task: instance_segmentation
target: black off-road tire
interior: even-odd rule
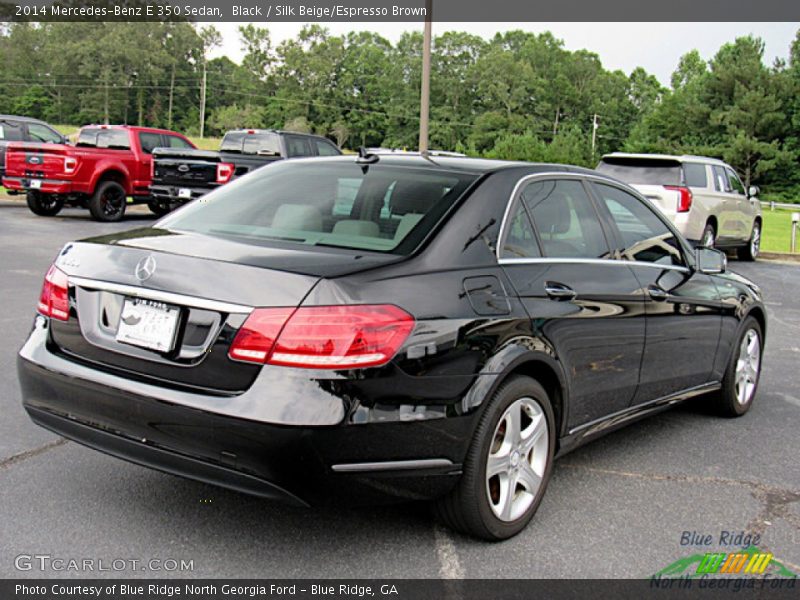
[[[88,202],[88,207],[93,218],[98,221],[105,222],[116,222],[121,220],[124,216],[127,204],[127,200],[125,189],[118,183],[114,181],[105,181],[98,184],[94,193]]]
[[[62,199],[54,195],[50,195],[35,191],[27,191],[26,196],[27,204],[31,212],[39,216],[54,216],[60,212],[63,207],[64,203]]]

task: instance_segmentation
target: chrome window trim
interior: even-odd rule
[[[122,294],[133,297],[186,306],[225,313],[235,313],[248,314],[253,311],[253,307],[249,306],[202,298],[170,292],[79,277],[68,276],[69,284],[84,288]]]
[[[498,259],[498,264],[502,265],[506,264],[510,265],[515,264],[605,264],[619,266],[639,266],[652,268],[656,268],[662,270],[674,270],[688,273],[691,270],[687,267],[679,265],[669,265],[640,261],[633,261],[624,259],[576,258],[557,258],[537,257],[535,258],[504,258]]]

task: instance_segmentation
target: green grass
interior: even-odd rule
[[[791,214],[795,211],[778,209],[771,211],[767,208],[762,208],[763,228],[761,249],[766,252],[790,252],[791,224]],[[800,212],[800,206],[798,206],[798,212]],[[800,245],[800,239],[797,244]]]

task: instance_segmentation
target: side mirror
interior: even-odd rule
[[[717,274],[725,272],[727,264],[727,256],[722,252],[713,248],[698,247],[695,251],[695,259],[696,269],[700,272],[706,274]]]
[[[751,185],[748,189],[748,198],[756,198],[760,193],[760,189],[759,187],[755,185]]]

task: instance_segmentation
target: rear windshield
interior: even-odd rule
[[[629,184],[654,185],[682,185],[680,162],[675,161],[644,159],[616,159],[606,158],[601,161],[597,168],[598,171]]]
[[[229,132],[224,137],[221,144],[220,151],[225,152],[231,152],[247,154],[255,154],[267,156],[280,156],[280,143],[279,136],[274,133],[266,132],[256,132],[252,133],[244,132]]]
[[[282,161],[256,171],[214,191],[160,222],[157,227],[236,239],[241,242],[262,245],[285,242],[313,246],[327,246],[406,255],[413,250],[475,179],[475,175],[432,170],[372,165],[363,168],[358,164],[312,160]]]
[[[77,146],[116,149],[130,149],[129,133],[127,130],[119,129],[89,128],[85,128],[80,131],[77,142]]]

